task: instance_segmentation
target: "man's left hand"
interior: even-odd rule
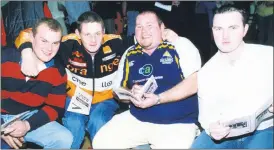
[[[168,29],[164,29],[163,33],[162,34],[162,39],[165,40],[166,40],[172,43],[177,41],[178,37],[179,38],[178,34],[173,31],[174,30]]]
[[[7,127],[6,128],[4,132],[4,134],[8,134],[14,137],[21,137],[25,135],[30,129],[30,126],[28,122],[27,121],[23,121],[19,120],[17,121],[16,121]]]

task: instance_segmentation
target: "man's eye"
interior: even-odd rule
[[[42,40],[43,44],[44,43],[48,42],[46,40]]]

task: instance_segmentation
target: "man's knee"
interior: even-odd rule
[[[65,129],[67,130],[63,130],[59,132],[57,132],[49,137],[50,138],[52,139],[52,143],[56,146],[53,147],[58,148],[71,148],[71,146],[73,141],[73,137],[72,133],[69,130]]]
[[[74,114],[70,113],[73,115],[68,115],[62,119],[62,121],[65,127],[66,127],[71,130],[71,129],[84,130],[85,122],[84,117],[79,114]]]

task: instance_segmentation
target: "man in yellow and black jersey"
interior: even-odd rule
[[[63,37],[56,59],[65,67],[67,75],[67,96],[66,106],[67,110],[63,119],[63,123],[72,133],[74,137],[74,140],[71,148],[79,149],[85,134],[86,129],[89,133],[91,141],[99,129],[112,118],[118,108],[117,102],[113,99],[112,88],[120,59],[126,49],[134,43],[134,39],[130,37],[122,40],[121,36],[117,35],[110,35],[104,34],[104,24],[102,18],[97,14],[93,12],[84,12],[78,19],[75,34],[70,34]],[[31,34],[30,30],[23,30],[20,34],[16,41],[16,45],[22,52],[22,72],[27,75],[34,76],[37,74],[36,70],[29,68],[36,68],[32,51],[28,36]],[[174,32],[166,32],[171,34],[170,38]],[[45,49],[50,49],[50,47],[45,47]],[[44,40],[45,44],[48,41]]]
[[[110,35],[104,34],[104,24],[102,19],[98,14],[89,11],[84,13],[78,18],[77,27],[75,34],[70,34],[63,37],[56,59],[65,67],[67,75],[67,97],[66,106],[67,110],[63,119],[63,123],[72,133],[74,137],[74,140],[71,148],[79,149],[84,138],[86,129],[89,133],[91,141],[98,130],[108,121],[112,118],[118,108],[117,102],[113,99],[112,88],[113,81],[117,71],[120,58],[128,47],[134,43],[133,37],[131,42],[127,42],[131,39],[125,39],[128,41],[122,41],[121,35]],[[32,63],[34,58],[31,50],[30,52],[31,45],[29,35],[32,34],[30,29],[22,31],[16,41],[16,45],[22,52],[22,72],[27,75],[36,76],[36,70],[27,70],[31,66],[37,68],[35,63]],[[44,47],[44,49],[51,49],[51,47]],[[43,42],[47,43],[46,39],[43,39]]]

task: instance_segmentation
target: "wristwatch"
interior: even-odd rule
[[[158,93],[157,95],[157,101],[156,105],[160,104],[160,97]]]

